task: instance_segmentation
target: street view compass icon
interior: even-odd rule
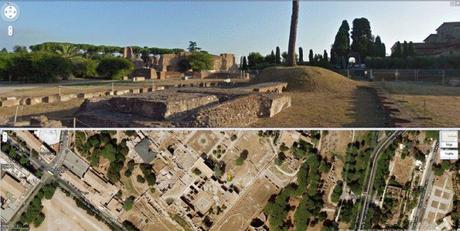
[[[10,2],[6,2],[2,7],[1,14],[2,12],[2,17],[5,21],[12,22],[17,20],[19,16],[20,10],[19,12],[19,7],[15,4]]]

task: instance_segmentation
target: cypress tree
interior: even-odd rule
[[[333,48],[331,48],[330,53],[331,58],[330,59],[330,63],[332,64],[336,64],[337,62],[337,56]]]
[[[329,61],[328,54],[326,50],[324,50],[323,55],[323,59],[326,63],[327,62]]]
[[[342,62],[344,61],[346,56],[347,57],[350,50],[350,32],[349,34],[350,28],[348,22],[345,20],[343,20],[341,25],[335,37],[335,39],[331,49],[331,62],[339,64],[343,67],[346,64]]]
[[[303,51],[302,47],[299,47],[299,63],[303,63],[304,61],[303,55]]]
[[[373,52],[373,55],[371,56],[380,57],[385,57],[386,55],[386,51],[385,44],[381,42],[381,40],[380,36],[377,36],[375,40]]]
[[[402,51],[402,56],[404,57],[408,57],[409,54],[407,53],[409,52],[408,45],[407,41],[404,41]]]
[[[413,47],[413,43],[411,40],[408,45],[408,56],[414,56],[415,54],[414,45]]]
[[[275,63],[277,64],[281,64],[281,54],[280,49],[277,45],[276,50],[276,56]]]
[[[243,56],[242,70],[248,70],[248,65],[246,56]]]
[[[353,26],[351,34],[353,41],[351,45],[351,50],[360,54],[360,59],[363,59],[370,54],[370,52],[369,48],[370,48],[373,41],[370,23],[366,18],[358,18],[353,20]]]
[[[314,56],[313,51],[311,48],[309,51],[309,61],[311,65],[314,61]]]
[[[394,57],[401,57],[402,55],[402,51],[401,44],[398,40],[398,42],[396,42],[396,44],[391,56]]]

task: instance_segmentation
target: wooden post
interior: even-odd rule
[[[446,69],[442,70],[442,85],[445,85],[445,78],[446,74],[445,70]]]
[[[16,127],[17,117],[18,113],[19,105],[17,105],[16,108],[14,117],[13,126]]]
[[[76,117],[74,117],[73,120],[73,128],[76,128]]]
[[[424,99],[423,102],[423,109],[424,107],[423,112],[424,116],[426,117],[426,99]]]

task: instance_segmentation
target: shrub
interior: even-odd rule
[[[235,160],[235,164],[238,165],[242,165],[247,158],[249,153],[248,150],[244,149],[246,150],[241,151],[243,152],[239,154],[241,155]]]
[[[73,67],[72,69],[72,73],[75,77],[82,78],[89,78],[96,77],[97,75],[97,70],[96,70],[98,65],[97,61],[90,59],[78,58],[80,59],[73,60],[72,63]]]
[[[145,179],[146,180],[148,185],[151,186],[155,184],[156,182],[156,176],[154,172],[153,173],[152,165],[146,163],[142,163],[141,165],[140,163],[140,168],[144,175]]]
[[[103,77],[106,78],[117,80],[121,79],[125,76],[131,73],[134,69],[134,64],[128,60],[123,58],[117,57],[104,57],[106,58],[102,58],[96,69],[98,74]]]
[[[4,66],[3,68],[2,73],[6,72],[11,76],[13,81],[28,82],[55,82],[63,79],[67,79],[70,75],[72,70],[72,65],[70,60],[53,53],[40,51],[41,52],[25,53],[19,53],[8,55],[9,59],[6,66],[6,71]],[[5,62],[3,59],[2,63],[0,65],[5,66]]]
[[[137,182],[141,183],[145,183],[145,181],[144,177],[140,176],[142,175],[138,175],[136,176]]]
[[[134,196],[132,196],[128,197],[124,202],[123,207],[124,210],[128,211],[132,209],[134,202],[134,198],[135,200]]]

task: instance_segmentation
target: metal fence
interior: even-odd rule
[[[450,84],[454,81],[460,81],[460,70],[454,69],[370,69],[366,71],[368,72],[368,77],[374,81],[414,81],[427,82],[438,83],[443,85]]]

